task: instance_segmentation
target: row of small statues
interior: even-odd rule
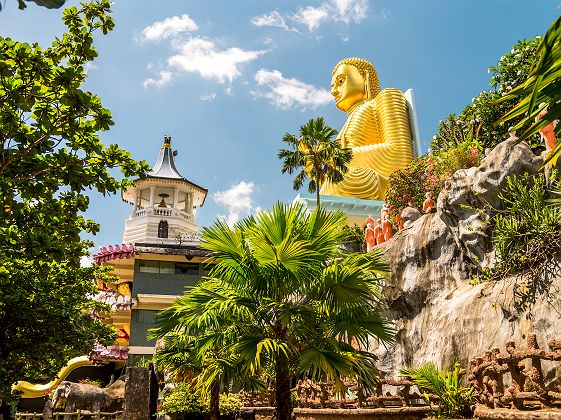
[[[376,246],[389,240],[394,234],[394,228],[389,218],[389,209],[385,204],[381,211],[381,217],[375,221],[370,214],[366,220],[365,237],[367,247],[367,251],[369,252]],[[409,200],[408,205],[397,215],[396,220],[398,226],[398,230],[403,230],[407,225],[421,216],[421,212],[415,207],[413,201]],[[436,211],[436,203],[430,192],[427,192],[423,204],[423,213],[430,213]]]

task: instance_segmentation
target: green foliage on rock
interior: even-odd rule
[[[486,91],[482,91],[477,97],[473,98],[472,103],[466,106],[458,117],[452,113],[445,120],[440,122],[437,134],[433,137],[430,148],[434,151],[446,149],[469,140],[476,140],[483,149],[492,148],[508,137],[509,128],[523,121],[523,116],[516,117],[507,124],[495,124],[498,119],[516,105],[516,99],[512,97],[506,101],[497,102],[501,98],[511,92],[513,88],[526,80],[536,59],[537,51],[541,39],[538,35],[534,39],[518,41],[513,47],[510,52],[501,57],[496,66],[490,66],[489,71],[492,75],[490,82],[493,89]],[[533,147],[541,144],[540,137],[536,135],[527,139],[528,143]],[[530,125],[524,123],[519,129],[519,133]]]
[[[389,178],[389,184],[385,199],[386,205],[388,206],[390,217],[393,220],[407,206],[411,200],[416,208],[422,208],[422,204],[425,198],[425,193],[430,192],[435,198],[440,190],[440,180],[434,173],[434,162],[431,155],[425,155],[414,160],[404,168],[392,173]]]
[[[157,314],[159,336],[174,332],[197,337],[197,348],[213,352],[216,347],[235,357],[253,375],[258,375],[266,367],[272,367],[275,378],[278,420],[289,420],[292,412],[290,382],[293,375],[331,381],[339,392],[345,391],[344,378],[354,378],[367,390],[374,390],[376,385],[375,355],[365,350],[356,350],[351,344],[355,340],[365,349],[373,336],[385,342],[393,340],[393,327],[379,314],[383,303],[380,287],[381,274],[387,270],[379,252],[350,255],[342,258],[337,246],[343,241],[343,230],[347,218],[341,213],[330,214],[320,207],[310,214],[300,205],[285,206],[279,203],[270,211],[246,218],[231,228],[220,220],[202,231],[201,247],[212,252],[216,263],[208,278],[188,291],[169,308]]]
[[[471,418],[473,413],[471,406],[474,401],[473,397],[474,387],[467,387],[462,379],[462,369],[457,362],[451,370],[444,369],[440,370],[432,363],[425,363],[416,368],[405,368],[401,369],[401,375],[411,377],[412,381],[421,391],[428,405],[432,406],[435,397],[436,399],[436,406],[433,410],[432,415],[437,418]]]
[[[0,399],[6,399],[10,394],[12,384],[19,380],[35,382],[51,380],[70,357],[88,354],[96,340],[108,345],[114,338],[113,331],[90,316],[93,311],[101,311],[107,308],[88,297],[96,292],[95,279],[107,279],[108,269],[97,266],[80,267],[80,259],[87,255],[91,242],[81,240],[81,233],[96,233],[100,228],[94,221],[85,219],[82,214],[88,208],[89,200],[85,190],[95,189],[105,194],[114,193],[127,186],[129,181],[118,181],[111,173],[112,168],[120,168],[126,177],[142,175],[148,165],[135,162],[128,153],[115,145],[103,146],[97,133],[107,130],[113,123],[109,110],[103,107],[99,97],[80,88],[86,77],[84,66],[98,55],[93,46],[93,34],[99,31],[105,33],[113,29],[109,1],[104,0],[66,9],[62,18],[69,30],[46,48],[0,37],[0,335],[1,350],[0,365]]]
[[[497,259],[497,265],[493,272],[493,278],[501,278],[507,275],[540,268],[561,251],[561,208],[548,200],[551,198],[550,185],[558,185],[554,172],[548,187],[544,174],[531,175],[527,175],[519,177],[514,176],[507,179],[506,185],[500,196],[502,208],[493,219],[493,241]]]
[[[462,142],[448,145],[448,147],[416,159],[404,168],[391,174],[385,200],[392,220],[412,201],[415,207],[421,209],[427,193],[436,199],[445,181],[459,169],[464,169],[478,165],[480,161],[480,147],[478,143],[468,138]]]

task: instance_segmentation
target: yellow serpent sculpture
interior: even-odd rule
[[[21,392],[20,398],[40,398],[50,393],[52,389],[56,388],[71,372],[77,368],[84,366],[89,366],[94,365],[87,356],[82,356],[71,359],[66,366],[62,368],[58,374],[57,378],[46,384],[32,384],[26,381],[18,381],[12,388],[12,392]]]

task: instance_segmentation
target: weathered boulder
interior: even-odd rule
[[[522,279],[514,278],[474,285],[470,284],[483,267],[493,266],[494,258],[486,208],[500,206],[499,195],[509,176],[537,172],[543,161],[543,156],[535,156],[526,144],[508,140],[500,144],[483,159],[479,167],[457,171],[446,183],[437,200],[437,212],[424,215],[382,245],[391,268],[391,276],[385,289],[390,304],[386,315],[396,323],[396,343],[387,348],[380,347],[376,350],[380,358],[379,368],[386,373],[395,377],[402,366],[418,365],[425,361],[432,361],[445,367],[458,360],[467,366],[468,359],[480,355],[491,347],[503,348],[507,340],[522,342],[525,334],[532,332],[538,333],[538,342],[545,344],[549,338],[561,338],[561,304],[559,299],[552,299],[552,290],[561,290],[561,272],[553,261],[549,275],[532,283],[543,285],[533,298],[530,313],[527,307],[522,308],[516,298]]]

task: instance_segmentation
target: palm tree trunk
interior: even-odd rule
[[[318,208],[320,205],[320,189],[318,185],[317,184],[316,182],[316,203]]]
[[[209,408],[210,420],[219,420],[220,411],[219,410],[220,383],[220,380],[215,380],[211,387],[210,400]]]
[[[291,420],[293,411],[291,400],[290,376],[287,357],[281,354],[277,356],[275,369],[276,373],[275,377],[276,415],[277,420]]]

